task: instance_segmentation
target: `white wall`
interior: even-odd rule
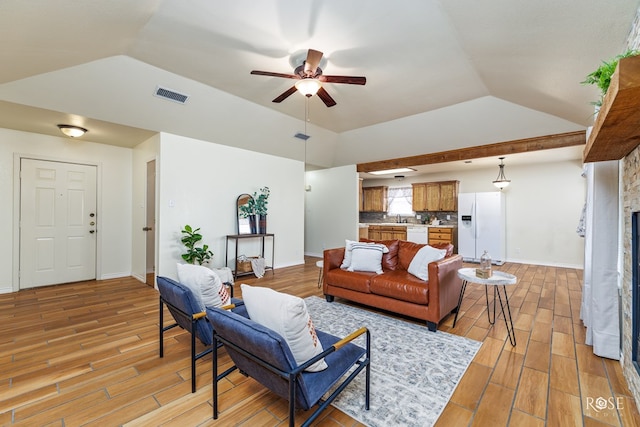
[[[98,279],[128,276],[131,272],[131,150],[118,147],[61,137],[48,136],[0,128],[0,196],[4,202],[0,205],[0,235],[5,236],[0,242],[0,292],[18,291],[17,269],[18,265],[18,242],[17,215],[20,209],[15,204],[14,191],[20,186],[14,179],[14,154],[50,160],[81,162],[98,165],[98,226]]]
[[[132,172],[132,275],[143,282],[146,281],[146,232],[141,230],[146,225],[146,213],[148,208],[146,205],[146,172],[148,161],[157,160],[159,151],[160,139],[160,135],[156,134],[155,136],[133,148]],[[153,228],[152,232],[157,234],[157,229]]]
[[[504,190],[506,196],[507,236],[507,261],[576,268],[584,268],[584,239],[577,235],[576,229],[585,200],[586,188],[586,181],[582,176],[582,163],[576,160],[513,166],[505,165],[505,174],[512,184]],[[413,177],[408,177],[400,183],[392,179],[386,180],[366,180],[363,185],[409,186],[412,182],[421,182],[451,180],[460,180],[460,193],[496,191],[491,181],[495,180],[498,170],[497,166],[493,168],[429,174]]]
[[[159,188],[158,209],[158,255],[157,274],[176,278],[176,263],[180,261],[184,248],[180,241],[180,230],[187,224],[201,228],[204,243],[208,244],[214,255],[211,265],[217,268],[224,265],[226,235],[236,234],[236,197],[242,193],[252,193],[267,185],[271,191],[268,207],[268,233],[275,233],[275,268],[304,263],[303,243],[304,225],[304,163],[296,160],[287,159],[184,137],[163,133],[160,137],[160,153],[157,174]],[[241,252],[249,256],[256,255],[254,246],[243,244]]]
[[[344,246],[346,239],[357,240],[358,234],[358,176],[355,165],[334,168],[307,172],[305,177],[311,190],[306,192],[305,218],[305,254],[321,257],[324,249]]]

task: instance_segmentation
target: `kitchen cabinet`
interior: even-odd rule
[[[457,210],[457,200],[459,181],[443,181],[439,182],[416,183],[412,184],[413,197],[412,202],[413,210],[417,212],[426,211],[432,212],[443,211],[447,211],[451,212]]]
[[[457,211],[458,191],[459,185],[459,181],[449,181],[440,183],[440,211]]]
[[[368,233],[368,227],[359,227],[359,239],[368,238],[369,234]]]
[[[413,183],[412,186],[412,207],[413,211],[417,212],[426,210],[426,183]]]
[[[368,238],[371,240],[406,240],[407,234],[406,230],[406,226],[373,225],[369,225],[368,232]]]
[[[431,245],[441,243],[450,243],[454,245],[454,252],[458,251],[455,249],[457,240],[457,229],[453,227],[429,227],[428,236],[428,244]]]
[[[387,212],[387,186],[377,186],[375,187],[364,187],[362,191],[362,212]]]

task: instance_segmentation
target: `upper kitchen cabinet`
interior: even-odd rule
[[[457,200],[459,181],[443,181],[439,182],[418,183],[412,184],[413,194],[412,206],[414,211],[427,211],[431,212],[440,211],[457,211]]]
[[[362,212],[387,212],[387,186],[377,186],[375,187],[364,187],[362,190]]]
[[[459,186],[459,181],[448,181],[440,183],[440,211],[457,211],[457,206]]]

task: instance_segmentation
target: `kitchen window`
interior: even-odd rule
[[[410,216],[414,215],[412,207],[412,187],[389,187],[387,192],[388,212],[389,215],[408,215]]]

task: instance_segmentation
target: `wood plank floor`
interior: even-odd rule
[[[287,425],[286,403],[265,390],[254,381],[235,373],[221,384],[221,418],[215,422],[211,418],[211,356],[199,361],[197,369],[197,393],[190,393],[189,336],[183,331],[174,329],[166,334],[164,359],[158,357],[158,296],[154,289],[132,278],[60,285],[0,295],[0,425],[51,426],[97,425],[168,426]],[[484,288],[472,284],[468,286],[456,328],[452,330],[453,315],[446,319],[439,329],[483,341],[482,346],[438,421],[437,426],[638,426],[640,417],[617,362],[596,357],[585,343],[585,333],[579,317],[582,271],[520,264],[506,264],[498,269],[518,275],[518,284],[509,288],[510,303],[516,329],[517,347],[509,345],[502,317],[491,327],[487,320]],[[263,278],[238,281],[268,287],[303,297],[322,294],[317,287],[318,271],[315,258],[309,258],[305,265],[279,269]],[[325,426],[354,426],[361,425],[336,409],[329,408],[315,425]],[[617,408],[601,408],[594,403],[597,398],[617,399]],[[306,417],[300,413],[297,423]]]

